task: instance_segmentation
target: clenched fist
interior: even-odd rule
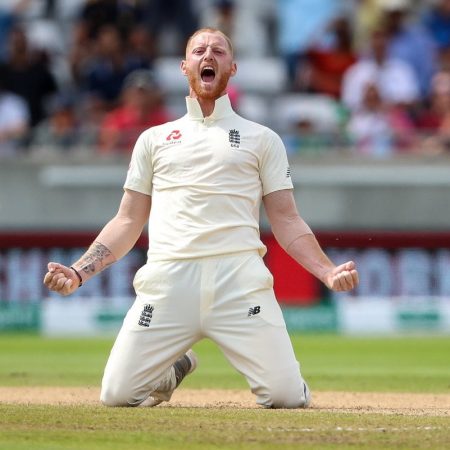
[[[47,288],[60,294],[64,296],[72,294],[80,285],[80,281],[77,275],[74,270],[69,267],[63,265],[55,262],[49,262],[48,265],[48,271],[45,276],[43,282],[47,287]]]
[[[330,289],[334,291],[347,291],[352,289],[357,286],[359,282],[359,278],[355,263],[352,261],[350,261],[336,267],[330,271],[326,273],[323,280],[326,286]]]

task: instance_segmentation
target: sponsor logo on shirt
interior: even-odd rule
[[[240,147],[240,133],[238,130],[234,129],[230,130],[229,131],[229,141],[231,145],[231,147],[238,148]]]
[[[259,314],[261,310],[261,308],[260,306],[256,306],[254,307],[250,307],[248,311],[248,317]]]
[[[289,166],[287,168],[286,174],[286,178],[290,178],[291,176],[291,170]]]
[[[170,144],[174,144],[181,143],[181,140],[182,134],[180,130],[172,130],[166,138],[166,141],[163,143],[166,145]]]

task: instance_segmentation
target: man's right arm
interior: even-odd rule
[[[44,283],[49,289],[64,295],[68,295],[72,293],[83,283],[127,254],[133,247],[140,236],[149,216],[151,205],[151,196],[127,189],[124,193],[118,212],[112,220],[108,222],[83,256],[70,267],[58,263],[50,262],[48,266],[48,271],[44,278]]]

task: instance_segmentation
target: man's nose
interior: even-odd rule
[[[213,52],[211,48],[212,47],[207,47],[205,51],[204,58],[206,60],[212,60],[213,58]]]

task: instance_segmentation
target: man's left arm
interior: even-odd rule
[[[330,289],[336,291],[346,291],[354,288],[359,282],[358,273],[354,262],[352,261],[336,266],[323,251],[310,228],[299,215],[292,190],[288,189],[269,193],[263,197],[264,206],[275,237],[280,245],[292,258],[320,280]]]

